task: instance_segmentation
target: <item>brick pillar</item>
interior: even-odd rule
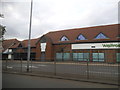
[[[46,44],[45,57],[47,61],[52,61],[54,58],[54,50],[53,46],[51,42],[47,42]]]
[[[34,60],[40,60],[41,52],[41,50],[40,43],[37,43],[36,48],[36,59]]]

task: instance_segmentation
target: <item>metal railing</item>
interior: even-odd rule
[[[73,78],[85,80],[91,80],[99,82],[99,81],[103,82],[107,82],[116,83],[118,84],[118,79],[119,73],[118,68],[119,64],[118,63],[114,63],[98,62],[90,62],[87,58],[87,61],[82,61],[68,60],[64,61],[58,60],[52,60],[50,61],[49,59],[45,60],[39,60],[41,59],[34,60],[36,59],[31,59],[29,63],[29,73],[51,75],[60,76],[69,78]],[[27,73],[26,68],[27,70],[27,60],[19,59],[17,60],[3,60],[2,63],[3,68],[2,66],[3,71],[15,72],[26,73]]]

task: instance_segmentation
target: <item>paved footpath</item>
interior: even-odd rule
[[[3,84],[2,82],[3,88],[118,88],[118,86],[112,85],[103,84],[95,83],[86,82],[76,81],[69,80],[59,79],[52,78],[42,77],[29,76],[25,75],[19,75],[13,74],[3,73]]]
[[[76,62],[72,61],[64,62],[43,62],[37,61],[33,61],[32,63],[43,64],[64,64],[68,65],[66,64],[70,65],[68,64],[73,65],[87,65],[87,62]],[[101,66],[117,66],[118,68],[119,64],[118,63],[114,64],[103,63],[97,62],[88,62],[88,64],[94,66],[94,65]],[[16,62],[17,63],[21,63],[21,61],[19,60],[11,60],[9,61],[8,59],[8,62],[15,63]],[[27,61],[22,61],[22,63],[27,63]],[[6,63],[6,61],[1,61],[4,63]],[[31,61],[29,62],[31,63]]]

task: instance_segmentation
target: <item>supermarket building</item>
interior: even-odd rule
[[[42,36],[38,42],[39,45],[40,43],[40,51],[41,53],[35,58],[39,58],[44,61],[45,60],[49,61],[53,60],[60,61],[80,61],[85,62],[83,61],[98,62],[104,62],[115,63],[120,61],[120,53],[119,48],[120,50],[120,44],[119,42],[120,38],[120,34],[118,30],[119,30],[119,24],[113,24],[111,25],[107,25],[91,27],[83,28],[70,29],[66,30],[62,30],[58,31],[50,32]]]
[[[31,58],[35,60],[46,61],[55,61],[53,60],[60,61],[74,61],[87,62],[85,61],[94,62],[104,62],[113,63],[120,62],[120,42],[119,44],[120,37],[119,26],[120,24],[111,24],[113,25],[108,25],[98,26],[83,28],[70,29],[66,30],[62,30],[51,32],[45,34],[41,37],[36,39],[31,39]],[[5,48],[5,50],[3,52],[4,59],[5,58],[11,57],[8,59],[15,59],[22,58],[26,60],[27,58],[27,51],[28,47],[27,46],[28,40],[19,41],[12,39],[14,40],[8,40],[4,41],[3,45]],[[8,44],[8,42],[11,42],[11,44]],[[9,45],[10,46],[5,46],[5,45]],[[6,48],[7,47],[9,48]]]

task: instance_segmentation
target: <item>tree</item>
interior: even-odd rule
[[[5,26],[1,25],[0,25],[0,41],[4,40],[3,39],[3,37],[6,31]],[[4,15],[2,14],[0,14],[0,18],[4,18]]]

